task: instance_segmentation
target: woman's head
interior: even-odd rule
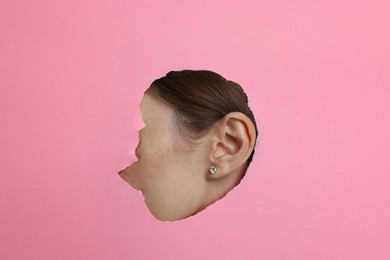
[[[231,112],[240,112],[247,116],[253,123],[257,134],[257,128],[255,119],[253,113],[248,105],[248,100],[247,96],[239,84],[229,80],[214,72],[205,70],[191,71],[193,70],[185,70],[183,71],[171,71],[165,76],[154,81],[146,92],[164,102],[174,110],[174,122],[180,134],[180,136],[190,142],[195,141],[206,132],[220,119]],[[248,159],[249,164],[253,157],[254,149],[251,155]]]
[[[145,126],[140,132],[140,141],[135,153],[139,160],[120,172],[121,177],[128,182],[135,188],[141,190],[145,198],[145,202],[153,215],[160,220],[178,220],[195,214],[224,196],[241,181],[253,157],[255,141],[257,137],[257,128],[253,114],[248,105],[248,99],[242,89],[237,83],[227,80],[218,74],[210,71],[185,71],[171,71],[166,76],[154,81],[146,92],[140,106]],[[210,173],[210,167],[216,167],[216,173]]]

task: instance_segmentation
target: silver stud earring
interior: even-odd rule
[[[214,166],[211,166],[209,171],[210,171],[211,174],[216,174],[217,170],[218,169]]]

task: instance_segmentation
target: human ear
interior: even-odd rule
[[[222,177],[238,170],[241,166],[245,165],[249,157],[253,150],[255,144],[256,134],[255,128],[253,122],[244,114],[240,112],[231,112],[218,121],[218,123],[214,126],[213,139],[210,154],[210,163],[218,169],[218,174],[213,174],[213,178]]]

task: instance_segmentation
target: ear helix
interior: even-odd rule
[[[209,170],[212,175],[216,174],[217,172],[217,168],[215,166],[211,166]]]

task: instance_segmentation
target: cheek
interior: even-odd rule
[[[162,168],[159,174],[159,178],[150,179],[148,183],[144,183],[145,185],[142,191],[144,196],[146,205],[152,214],[157,218],[161,220],[172,220],[184,218],[196,212],[202,206],[202,196],[204,193],[201,186],[189,177],[187,178],[182,175],[186,175],[185,170],[171,169],[169,173],[165,172],[164,173]]]

